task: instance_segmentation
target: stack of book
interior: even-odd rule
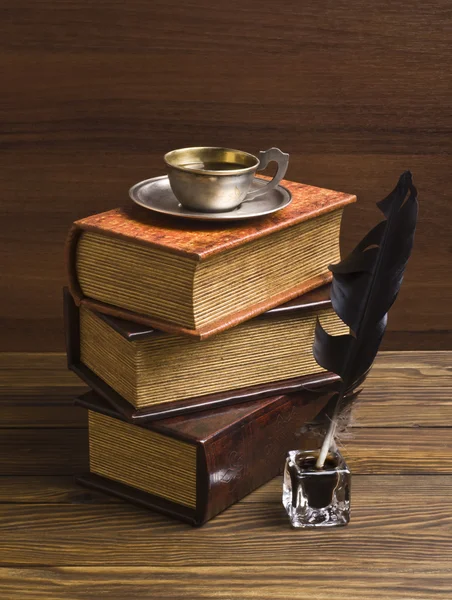
[[[216,224],[165,218],[135,205],[78,220],[70,232],[67,247],[69,287],[65,294],[68,364],[92,389],[77,401],[88,409],[90,472],[79,482],[196,524],[203,523],[279,473],[287,451],[309,443],[298,432],[323,409],[337,377],[320,369],[311,352],[317,318],[329,333],[340,334],[347,330],[332,309],[328,294],[329,264],[339,261],[339,233],[343,207],[356,199],[352,195],[284,181],[294,200],[287,208],[270,216],[246,222]]]

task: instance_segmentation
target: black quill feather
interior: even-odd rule
[[[347,398],[354,395],[354,390],[363,381],[375,358],[386,328],[387,314],[398,294],[403,278],[404,271],[412,249],[418,213],[417,191],[412,182],[412,174],[408,171],[402,174],[395,189],[383,200],[376,204],[386,218],[372,229],[348,256],[339,263],[328,267],[333,273],[331,297],[333,307],[338,316],[350,327],[351,334],[331,337],[317,321],[313,353],[320,366],[339,375],[342,380],[331,423],[317,467],[322,467],[321,460],[333,443],[337,417],[343,405],[348,402]]]

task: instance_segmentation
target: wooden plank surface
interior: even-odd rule
[[[334,571],[330,568],[310,566],[292,570],[286,569],[276,575],[264,566],[245,571],[240,567],[230,568],[220,566],[216,567],[215,597],[212,592],[211,569],[200,567],[157,568],[144,566],[135,568],[99,567],[88,568],[2,569],[0,575],[7,597],[12,600],[32,600],[52,598],[56,600],[66,600],[70,598],[98,598],[104,593],[105,597],[132,600],[151,599],[173,600],[177,598],[197,599],[218,598],[232,600],[242,600],[260,598],[283,600],[290,598],[330,600],[343,592],[348,600],[378,600],[390,598],[396,600],[430,600],[434,598],[447,598],[452,586],[452,575],[448,572],[429,572],[405,573],[386,571],[382,574],[363,567],[357,572]]]
[[[88,435],[86,429],[67,429],[26,428],[22,429],[0,429],[0,473],[4,475],[13,475],[17,474],[26,475],[67,475],[72,473],[79,474],[85,469],[88,462]]]
[[[452,474],[452,435],[447,427],[442,431],[437,428],[414,428],[410,429],[394,428],[356,428],[349,439],[344,441],[342,450],[349,466],[355,474],[388,474],[437,473]],[[0,473],[11,475],[18,473],[25,475],[59,475],[80,474],[88,469],[88,438],[86,429],[57,428],[51,429],[41,427],[34,429],[0,429]]]
[[[344,449],[353,473],[351,522],[347,528],[327,531],[291,531],[281,503],[281,476],[273,480],[198,530],[167,518],[77,486],[72,476],[87,467],[87,442],[85,417],[71,406],[71,394],[83,388],[65,368],[64,356],[0,354],[0,597],[10,600],[115,598],[176,600],[190,598],[208,600],[275,599],[355,600],[384,598],[390,600],[449,600],[452,587],[452,515],[449,507],[452,496],[452,352],[388,352],[380,354],[364,389],[350,440],[346,440]]]
[[[439,481],[423,482],[421,477],[405,477],[391,485],[390,479],[356,477],[354,481],[352,522],[349,527],[324,532],[291,530],[280,500],[281,487],[261,502],[237,504],[201,528],[195,528],[125,504],[29,505],[25,504],[3,505],[0,517],[2,540],[0,551],[0,566],[29,566],[114,566],[193,567],[211,567],[213,584],[216,566],[251,568],[256,565],[265,566],[275,574],[280,568],[297,569],[302,559],[303,569],[323,562],[330,567],[355,569],[361,565],[376,571],[383,571],[394,566],[406,572],[418,572],[424,569],[449,570],[452,559],[452,516],[449,505],[451,490],[450,480],[444,487]],[[433,495],[431,485],[440,485]],[[428,494],[428,511],[425,501]]]
[[[0,7],[0,67],[3,77],[0,142],[2,150],[0,217],[0,349],[5,350],[62,350],[61,287],[65,280],[62,248],[68,227],[74,219],[128,202],[127,189],[137,181],[164,173],[163,153],[173,148],[206,144],[238,147],[254,152],[276,145],[291,154],[289,178],[358,194],[360,203],[346,212],[343,234],[344,248],[349,248],[379,217],[373,203],[392,188],[400,172],[410,167],[420,191],[421,213],[414,251],[399,300],[392,311],[385,343],[394,348],[452,348],[450,254],[447,242],[452,219],[450,154],[452,149],[450,100],[452,55],[450,3],[446,0],[428,0],[411,4],[338,0],[321,5],[315,0],[288,0],[277,7],[268,0],[231,0],[227,3],[167,1],[69,0],[62,2],[15,0]]]
[[[61,504],[122,503],[121,500],[82,487],[77,484],[73,473],[69,475],[1,475],[0,484],[0,504]]]

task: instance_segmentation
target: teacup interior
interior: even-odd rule
[[[200,147],[196,148],[186,148],[172,151],[165,156],[165,161],[169,166],[184,170],[207,173],[206,172],[218,174],[222,172],[229,173],[236,171],[253,170],[258,164],[258,159],[254,156],[243,151],[224,148],[212,147]]]

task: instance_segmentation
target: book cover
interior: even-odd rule
[[[331,277],[326,263],[322,271],[284,289],[272,292],[270,297],[262,297],[252,303],[241,308],[235,308],[226,314],[215,317],[212,321],[197,325],[184,325],[166,317],[143,313],[84,296],[77,277],[76,266],[78,241],[82,232],[95,232],[111,238],[119,238],[191,260],[196,264],[202,263],[225,252],[245,246],[255,241],[290,228],[296,225],[344,208],[348,204],[357,200],[354,195],[324,189],[288,181],[281,181],[283,185],[291,192],[293,199],[291,204],[283,210],[265,217],[249,221],[228,223],[226,227],[200,221],[182,221],[157,214],[135,205],[116,209],[75,222],[68,237],[66,251],[70,290],[77,304],[83,303],[98,311],[170,332],[195,336],[202,339],[224,330],[330,281]]]
[[[301,436],[300,430],[304,424],[313,420],[325,406],[330,396],[324,389],[322,393],[304,392],[257,400],[234,406],[205,411],[201,413],[169,418],[151,423],[128,426],[157,433],[165,439],[177,440],[196,447],[196,499],[191,507],[164,498],[165,491],[151,494],[143,490],[92,472],[80,478],[79,483],[109,493],[196,525],[202,524],[281,472],[287,451],[294,448],[307,448],[318,442],[315,432]],[[90,411],[124,422],[124,417],[92,390],[77,399],[77,403]],[[112,450],[117,455],[123,445]],[[178,465],[168,464],[169,472]],[[176,460],[173,455],[168,457],[168,461]]]

